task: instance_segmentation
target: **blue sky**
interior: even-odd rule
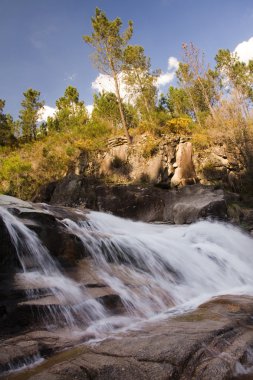
[[[80,97],[87,104],[92,104],[92,92],[91,83],[95,80],[99,73],[92,65],[90,58],[91,48],[83,42],[82,35],[91,33],[90,17],[94,14],[96,6],[104,10],[109,18],[121,17],[125,26],[130,18],[134,21],[134,34],[132,44],[140,44],[144,46],[146,54],[151,57],[152,67],[161,69],[166,73],[169,56],[181,58],[181,43],[191,41],[205,52],[207,60],[212,61],[215,54],[219,48],[228,48],[233,51],[240,42],[249,40],[253,35],[253,0],[247,0],[0,0],[0,44],[1,48],[0,65],[0,98],[6,99],[6,106],[5,111],[17,116],[23,92],[30,87],[41,91],[41,96],[49,106],[54,107],[56,99],[63,95],[65,88],[69,85],[76,86],[80,93]]]

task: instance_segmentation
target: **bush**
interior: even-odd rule
[[[2,161],[2,165],[0,173],[0,179],[1,183],[0,186],[0,190],[5,193],[15,196],[21,197],[27,190],[27,189],[31,184],[30,172],[31,170],[31,164],[21,159],[19,155],[17,154],[7,158]]]
[[[206,133],[203,130],[202,134],[201,132],[194,132],[192,135],[192,142],[193,146],[197,149],[205,149],[209,147],[210,145],[210,136]]]
[[[142,152],[142,156],[146,159],[151,157],[157,153],[159,148],[159,142],[152,137],[148,137],[145,144]]]
[[[180,134],[187,134],[191,133],[191,127],[192,121],[190,118],[186,117],[179,117],[177,118],[173,118],[167,121],[166,124],[167,127],[170,132]]]

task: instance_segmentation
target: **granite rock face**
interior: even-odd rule
[[[226,220],[227,216],[227,200],[228,196],[223,190],[197,184],[176,189],[162,189],[154,186],[122,185],[114,185],[110,186],[105,184],[101,181],[94,179],[73,175],[64,178],[56,184],[50,198],[50,204],[61,205],[73,207],[81,206],[90,209],[99,211],[110,212],[118,216],[149,222],[165,222],[175,224],[182,224],[194,222],[201,218],[209,217]],[[35,199],[35,201],[44,201],[44,193],[48,194],[46,186]]]
[[[195,171],[195,170],[192,159],[192,146],[191,142],[183,142],[185,143],[180,143],[177,147],[176,157],[176,161],[174,165],[175,169],[175,173],[171,179],[171,184],[173,187],[178,186],[184,186],[188,184],[192,184],[197,182],[197,177]]]
[[[179,187],[198,182],[204,185],[216,185],[225,186],[235,191],[239,189],[248,169],[247,168],[241,153],[238,149],[232,149],[223,142],[218,141],[211,146],[202,148],[196,147],[189,136],[169,135],[163,135],[162,137],[156,138],[144,133],[144,134],[135,138],[134,143],[130,148],[127,143],[126,139],[122,137],[113,138],[108,141],[108,145],[106,150],[95,155],[88,156],[85,152],[81,153],[79,158],[75,164],[73,170],[68,173],[90,176],[104,177],[111,179],[115,182],[126,183],[139,183],[143,182],[151,184],[157,184],[168,188],[175,187]]]

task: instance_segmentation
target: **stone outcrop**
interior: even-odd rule
[[[129,146],[125,138],[119,137],[109,140],[106,152],[101,152],[94,156],[89,158],[85,152],[81,153],[79,159],[71,173],[81,175],[103,176],[114,182],[125,183],[146,183],[157,184],[167,188],[174,187],[179,187],[199,182],[204,185],[222,185],[236,191],[239,189],[241,180],[245,174],[245,168],[242,163],[243,159],[239,151],[231,151],[226,145],[221,142],[204,149],[197,149],[193,146],[189,137],[181,137],[174,135],[156,138],[145,134],[135,138],[133,145]]]
[[[223,190],[201,185],[196,185],[188,186],[178,189],[167,190],[152,186],[124,185],[107,185],[102,182],[95,179],[76,176],[69,176],[60,181],[56,184],[49,200],[48,195],[47,187],[43,189],[39,195],[34,200],[44,202],[46,193],[47,199],[51,204],[55,204],[69,206],[80,206],[99,211],[110,212],[121,217],[125,217],[148,222],[163,222],[179,224],[190,223],[194,222],[201,218],[212,217],[210,218],[227,219],[227,199],[233,195],[226,194]]]
[[[173,187],[176,186],[184,186],[188,184],[191,184],[196,183],[197,179],[192,159],[192,146],[191,142],[181,142],[177,147],[176,157],[176,161],[174,165],[175,169],[174,175],[171,179],[171,184]]]
[[[213,146],[202,151],[198,151],[194,154],[193,161],[197,176],[201,184],[209,184],[218,183],[224,186],[224,185],[236,191],[240,188],[241,180],[245,174],[245,168],[242,163],[243,160],[239,151],[231,151],[226,145],[221,143]]]

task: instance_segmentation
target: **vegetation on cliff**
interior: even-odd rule
[[[133,25],[130,20],[127,29],[121,34],[122,21],[119,17],[112,21],[98,8],[92,21],[93,33],[89,36],[85,36],[84,40],[95,48],[94,60],[98,70],[113,77],[116,93],[104,92],[94,95],[94,106],[92,114],[88,115],[84,102],[80,100],[78,91],[75,87],[69,86],[62,97],[56,100],[56,112],[54,117],[49,117],[46,122],[40,122],[40,114],[44,103],[38,90],[28,89],[24,95],[18,120],[13,120],[12,116],[4,113],[5,100],[0,100],[0,192],[28,199],[33,195],[41,184],[61,178],[73,169],[73,165],[82,152],[87,152],[93,156],[106,151],[108,140],[114,137],[125,135],[128,142],[134,145],[137,137],[143,134],[149,136],[143,147],[143,156],[147,158],[153,155],[162,139],[167,136],[188,136],[192,141],[195,151],[205,151],[215,144],[225,144],[244,169],[246,179],[252,178],[253,156],[252,152],[253,140],[253,61],[246,63],[241,62],[236,54],[224,49],[219,50],[215,58],[216,66],[212,68],[205,63],[203,54],[191,43],[182,45],[183,57],[177,70],[178,86],[171,86],[166,94],[158,94],[157,78],[160,70],[152,71],[150,60],[145,54],[143,47],[129,43],[133,33]],[[122,82],[127,90],[127,96],[123,98],[119,88]]]

